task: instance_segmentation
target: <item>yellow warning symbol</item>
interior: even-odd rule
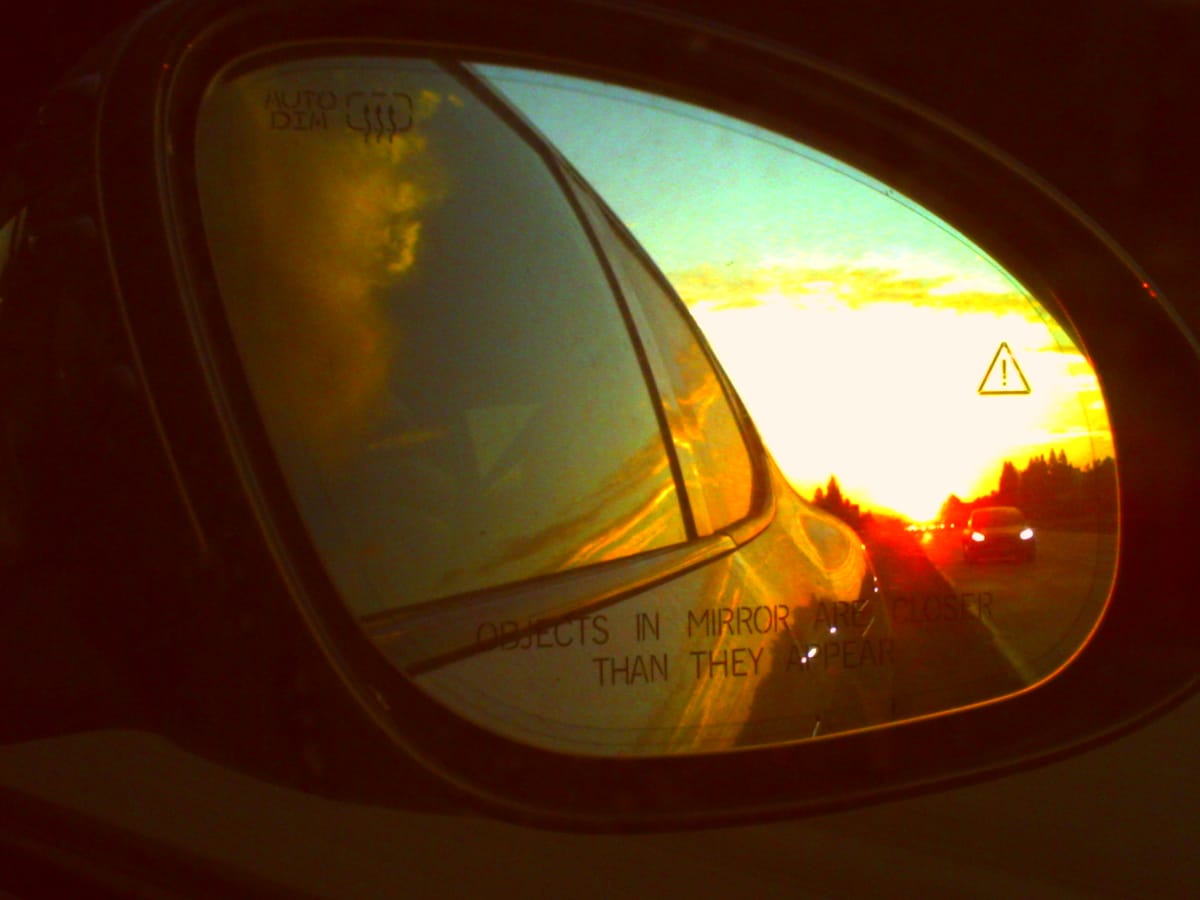
[[[978,388],[979,395],[1018,395],[1031,393],[1031,389],[1007,343],[1002,341]]]

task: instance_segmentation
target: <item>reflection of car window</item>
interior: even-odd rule
[[[600,263],[562,188],[536,150],[460,80],[431,64],[357,59],[263,69],[216,83],[200,114],[197,138],[197,168],[205,222],[218,280],[242,358],[285,475],[337,585],[360,614],[569,569],[683,541],[687,536],[663,437],[641,365]],[[300,97],[330,97],[334,106],[367,90],[383,90],[413,109],[408,127],[364,136],[357,120],[308,131],[275,128],[262,103],[277,98],[280,123]]]
[[[698,532],[706,535],[748,515],[753,491],[752,461],[721,382],[678,301],[643,256],[634,249],[629,238],[602,213],[588,191],[580,189],[581,202],[616,271],[617,278],[646,337],[647,351],[659,381],[684,481]]]
[[[971,523],[976,527],[997,527],[1012,526],[1024,524],[1025,518],[1020,510],[1013,508],[994,508],[992,509],[978,510],[971,516]]]

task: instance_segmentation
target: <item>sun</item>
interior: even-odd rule
[[[1004,460],[1022,460],[1051,448],[1065,449],[1074,460],[1095,459],[1095,434],[1107,432],[1107,422],[1096,408],[1098,385],[1080,380],[1082,355],[1060,346],[1042,321],[1028,314],[1029,300],[1021,296],[993,297],[990,302],[944,295],[938,303],[905,303],[817,294],[767,294],[743,302],[695,303],[691,310],[734,384],[766,444],[790,483],[807,497],[835,475],[845,496],[867,508],[891,512],[916,521],[933,520],[951,493],[965,499],[994,490]],[[980,385],[1001,343],[1007,344],[1034,387],[1029,394],[996,396],[979,393]],[[824,284],[846,284],[826,278]]]

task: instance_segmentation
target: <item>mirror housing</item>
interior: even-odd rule
[[[1200,455],[1200,443],[1184,412],[1195,408],[1197,348],[1141,272],[1090,223],[1037,179],[943,121],[825,66],[674,16],[600,4],[557,5],[414,4],[402,17],[388,4],[263,4],[243,9],[221,2],[169,4],[143,17],[54,100],[27,148],[24,183],[0,215],[28,206],[22,226],[40,236],[39,284],[74,258],[88,278],[61,286],[48,319],[11,303],[0,326],[30,336],[30,359],[55,353],[61,377],[9,371],[9,420],[30,436],[12,475],[35,498],[13,552],[54,544],[66,528],[77,525],[77,545],[54,552],[104,588],[105,605],[81,595],[73,603],[137,699],[116,723],[159,729],[181,744],[245,771],[325,794],[376,803],[478,806],[507,817],[573,828],[663,828],[813,812],[1010,770],[1103,740],[1166,707],[1195,687],[1193,628],[1198,624],[1186,551],[1195,544],[1196,482],[1181,475]],[[1104,388],[1120,462],[1120,563],[1108,611],[1089,641],[1058,675],[1026,692],[966,710],[805,743],[683,758],[605,759],[535,750],[462,720],[372,654],[333,593],[271,460],[266,434],[230,426],[258,417],[246,398],[221,387],[240,366],[227,327],[203,297],[217,289],[182,235],[201,229],[170,189],[173,168],[182,165],[203,91],[220,65],[269,44],[337,40],[566,72],[633,86],[726,112],[809,144],[888,183],[955,226],[1058,309],[1087,348]],[[64,141],[56,123],[78,123],[86,108],[93,140]],[[82,445],[98,452],[80,467],[71,452]]]

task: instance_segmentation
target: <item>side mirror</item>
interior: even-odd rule
[[[1198,376],[1196,347],[1136,268],[1067,203],[1013,165],[924,112],[817,65],[661,15],[583,8],[595,32],[557,26],[535,6],[396,20],[373,6],[305,5],[302,16],[179,2],[136,24],[103,63],[83,177],[10,204],[5,279],[62,307],[40,335],[72,364],[51,423],[29,403],[8,404],[11,431],[86,442],[116,420],[128,445],[67,476],[52,522],[83,522],[75,565],[89,568],[119,601],[95,630],[112,655],[141,676],[152,728],[247,771],[339,796],[397,804],[448,790],[501,812],[559,825],[661,827],[815,809],[1020,765],[1092,741],[1190,689],[1195,677],[1185,628],[1156,628],[1139,597],[1181,622],[1195,620],[1177,531],[1196,489],[1173,476],[1200,448],[1182,418]],[[66,215],[92,219],[113,292],[78,297],[22,251],[29,228]],[[9,477],[36,486],[64,479],[63,455],[24,454]],[[29,330],[20,300],[0,308],[0,327]],[[13,548],[38,545],[38,532],[9,517]],[[128,371],[127,381],[96,382],[98,371]],[[780,785],[780,770],[815,776]]]

